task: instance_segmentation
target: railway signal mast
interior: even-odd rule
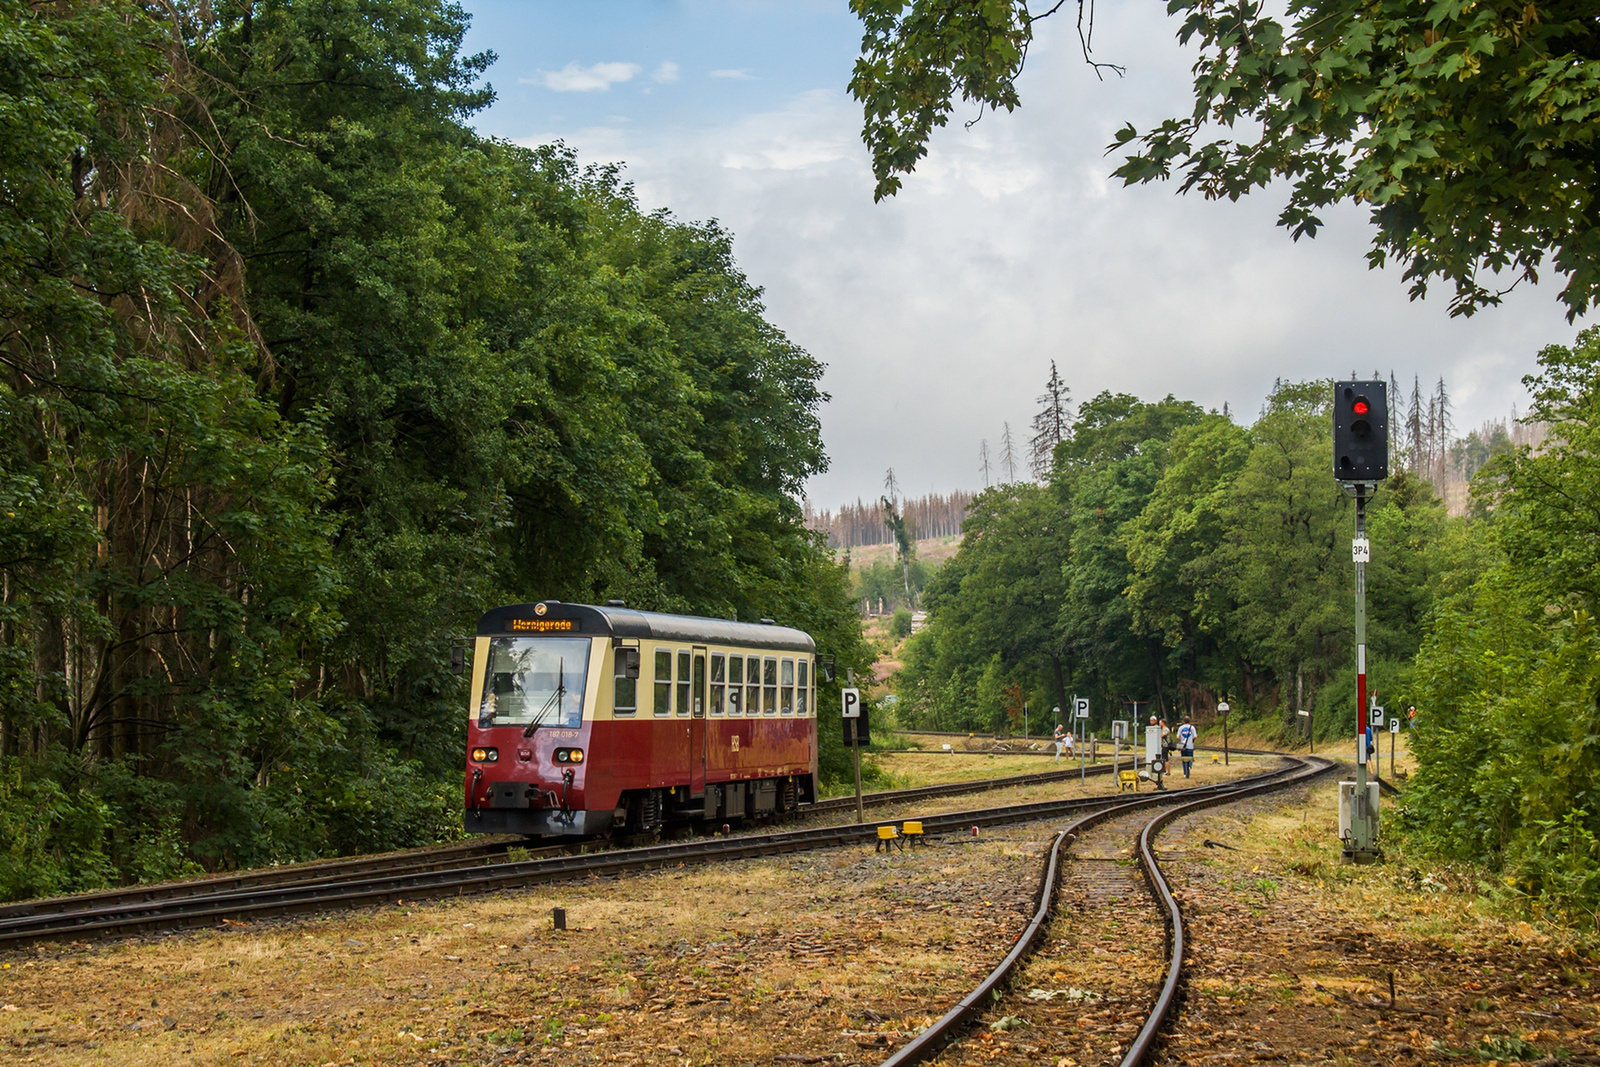
[[[1376,797],[1367,780],[1368,708],[1366,661],[1366,565],[1370,560],[1370,545],[1365,532],[1365,509],[1379,482],[1387,478],[1389,450],[1387,384],[1382,380],[1335,382],[1333,402],[1333,472],[1340,485],[1356,499],[1356,530],[1352,551],[1355,573],[1355,630],[1357,678],[1357,770],[1355,783],[1340,783],[1342,861],[1368,864],[1380,859]]]

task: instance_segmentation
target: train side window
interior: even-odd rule
[[[614,649],[614,679],[613,710],[615,714],[633,715],[637,709],[637,699],[638,679],[640,672],[640,654],[638,648],[624,648]]]
[[[710,672],[710,715],[719,716],[724,715],[726,685],[725,671],[726,667],[725,656],[721,653],[711,653]]]
[[[773,657],[767,657],[764,662],[763,681],[764,694],[763,705],[763,713],[767,715],[776,714],[777,710],[778,685],[777,660]]]
[[[653,714],[660,716],[668,715],[670,711],[672,658],[670,651],[664,649],[655,651],[653,680],[654,687]]]
[[[743,697],[744,665],[743,656],[736,655],[729,657],[728,668],[728,715],[741,715],[744,703]]]
[[[795,669],[794,660],[785,657],[781,662],[780,674],[781,684],[780,710],[783,715],[792,715],[795,710]]]
[[[757,715],[761,712],[760,699],[760,658],[751,655],[746,661],[746,715]]]
[[[808,675],[809,662],[805,659],[800,659],[797,664],[798,674],[795,713],[801,716],[807,716],[810,709]]]
[[[677,690],[676,715],[687,716],[690,712],[690,675],[691,671],[690,662],[690,653],[686,651],[679,651],[677,655]]]

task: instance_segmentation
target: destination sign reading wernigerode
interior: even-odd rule
[[[572,631],[577,627],[574,619],[511,619],[509,625],[509,630],[516,631],[546,632],[557,631]]]

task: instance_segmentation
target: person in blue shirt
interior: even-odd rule
[[[1194,755],[1194,750],[1198,732],[1187,715],[1177,732],[1178,745],[1180,749],[1183,773],[1185,778],[1190,778]]]

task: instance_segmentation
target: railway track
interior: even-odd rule
[[[528,846],[520,838],[496,837],[392,853],[325,860],[263,868],[168,883],[150,884],[0,905],[0,945],[4,945],[4,930],[25,928],[27,920],[140,906],[270,888],[301,888],[330,884],[363,875],[402,875],[461,868],[503,861],[511,848],[525,849],[524,859],[544,858],[574,853],[601,845],[601,839],[581,839],[542,846]],[[876,807],[1068,780],[1080,772],[1064,770],[870,793],[862,798],[865,807]],[[855,808],[854,796],[823,800],[803,808],[801,816],[848,812]],[[1088,774],[1108,774],[1109,767],[1089,768]]]
[[[1122,1067],[1137,1067],[1145,1061],[1177,998],[1185,953],[1185,933],[1181,911],[1155,856],[1154,839],[1172,820],[1202,809],[1309,781],[1336,768],[1338,764],[1320,757],[1291,757],[1289,767],[1212,787],[1111,802],[1076,818],[1057,834],[1044,866],[1030,922],[1001,963],[958,1003],[883,1062],[882,1067],[907,1067],[934,1059],[961,1034],[968,1025],[997,1002],[1017,967],[1047,939],[1049,924],[1064,880],[1063,859],[1076,843],[1099,828],[1102,836],[1120,837],[1124,841],[1137,832],[1137,856],[1144,883],[1167,928],[1166,968],[1155,1001],[1120,1060]],[[1129,890],[1128,867],[1103,865],[1105,857],[1095,857],[1094,866],[1080,872],[1082,893],[1091,900],[1125,902]],[[1152,816],[1147,813],[1152,807],[1162,808]]]
[[[144,899],[119,898],[90,902],[73,910],[41,912],[0,919],[0,950],[34,943],[141,933],[332,910],[341,907],[368,906],[525,887],[574,878],[619,876],[665,866],[748,858],[875,841],[877,824],[868,822],[714,838],[620,850],[468,864],[429,870],[379,871],[287,883],[215,888],[202,894]],[[994,807],[922,817],[925,832],[934,835],[978,827],[1072,816],[1125,806],[1128,802],[1109,797],[1088,797]],[[1230,785],[1181,790],[1149,797],[1145,802],[1164,803],[1207,796]],[[951,787],[930,787],[898,792],[894,800],[915,799],[949,793]],[[1049,780],[1045,775],[1019,776],[1026,781]]]

